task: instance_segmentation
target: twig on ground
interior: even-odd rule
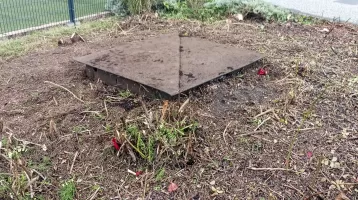
[[[239,135],[239,137],[249,136],[252,135],[261,133],[265,133],[269,131],[263,130],[261,131],[255,131],[243,134]]]
[[[160,120],[161,121],[163,122],[165,118],[166,113],[168,108],[169,102],[168,100],[164,100],[162,111],[162,114]]]
[[[313,127],[311,128],[297,129],[288,130],[287,132],[295,132],[296,131],[301,132],[310,130],[314,130],[318,128],[317,127]]]
[[[37,174],[44,180],[46,180],[46,177],[36,170],[35,169],[31,169],[31,172],[35,172]]]
[[[301,195],[304,196],[303,192],[302,192],[298,189],[294,187],[291,185],[285,185],[284,183],[283,187],[284,186],[291,189],[296,191],[297,192]]]
[[[264,124],[269,120],[272,118],[270,117],[268,117],[268,118],[264,120],[258,125],[254,131],[256,131]]]
[[[259,114],[253,117],[253,118],[257,118],[266,114],[274,111],[274,109],[270,109],[266,110],[266,111]]]
[[[304,200],[308,200],[313,199],[311,198],[317,196],[321,199],[325,199],[324,198],[321,194],[326,193],[324,192],[317,192],[317,190],[316,190],[312,187],[310,185],[306,186],[313,192],[315,193],[306,198],[304,198]]]
[[[190,101],[190,96],[181,106],[178,111],[179,113],[183,112],[185,108]]]
[[[24,140],[19,139],[12,135],[14,134],[10,133],[11,137],[16,140],[25,144],[25,145],[29,144],[41,147],[43,151],[47,151],[47,148],[45,144],[39,144]]]
[[[68,89],[62,86],[57,84],[50,81],[44,81],[45,83],[49,83],[50,84],[61,88],[65,90],[70,93],[73,97],[83,103],[86,103],[78,97],[72,92]]]
[[[337,55],[338,55],[338,53],[332,46],[330,47],[333,52]]]
[[[223,132],[223,138],[226,145],[228,145],[227,141],[226,140],[226,136],[227,130],[230,125],[232,122],[233,121],[230,121],[225,128]]]
[[[253,170],[256,171],[284,171],[297,173],[299,172],[291,169],[279,168],[262,168],[248,167],[247,169]]]
[[[36,176],[36,177],[30,180],[29,181],[25,187],[25,189],[26,189],[32,185],[33,183],[39,179],[39,176]]]
[[[95,191],[87,200],[92,200],[96,198],[98,191],[102,188],[98,187]]]
[[[106,100],[104,100],[104,106],[106,113],[106,114],[107,119],[109,115],[107,107]]]
[[[78,151],[76,151],[76,152],[73,159],[71,166],[70,171],[69,173],[72,174],[73,169],[75,161],[78,155]]]
[[[257,136],[255,135],[251,135],[251,137],[261,140],[271,143],[273,142],[269,140],[262,137]]]

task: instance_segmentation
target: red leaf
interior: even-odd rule
[[[309,160],[313,155],[314,154],[310,151],[308,151],[306,155]]]
[[[170,193],[176,191],[178,188],[177,184],[176,184],[172,182],[172,184],[171,182],[169,186],[168,187],[168,192]]]
[[[112,138],[112,144],[116,150],[119,150],[120,148],[120,146],[117,140],[115,139],[117,138]]]
[[[136,174],[137,177],[141,175],[143,172],[141,171],[137,171]]]
[[[267,71],[265,69],[261,68],[259,69],[257,74],[260,75],[267,75]]]

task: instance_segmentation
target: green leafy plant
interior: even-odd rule
[[[157,182],[160,181],[164,178],[165,174],[165,168],[161,168],[157,173],[155,177],[155,179]]]
[[[86,130],[87,130],[87,128],[81,125],[73,127],[73,133],[80,133]]]
[[[157,126],[150,130],[142,130],[137,124],[129,124],[126,129],[126,138],[132,148],[144,159],[151,163],[155,160],[156,155],[155,152],[159,145],[160,146],[167,150],[176,148],[177,147],[184,143],[186,143],[184,138],[188,138],[189,134],[196,131],[198,124],[197,122],[191,122],[184,120],[180,121],[175,121],[172,123],[165,122],[163,121],[158,123]],[[147,133],[149,131],[152,133]]]
[[[75,196],[76,188],[75,183],[72,179],[67,181],[66,181],[61,185],[60,192],[60,200],[73,200]]]
[[[133,95],[129,90],[127,90],[119,92],[119,96],[123,98],[127,98]]]
[[[273,20],[278,21],[286,21],[290,18],[291,14],[288,10],[275,6],[273,4],[266,2],[262,0],[215,0],[205,4],[205,7],[210,8],[219,8],[223,9],[227,13],[231,14],[240,13],[244,15],[244,16],[255,15],[255,16],[263,19],[269,21]]]

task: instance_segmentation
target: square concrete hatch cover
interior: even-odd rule
[[[141,87],[148,92],[148,88],[152,91],[158,90],[170,96],[173,96],[186,91],[223,75],[228,74],[259,60],[263,57],[258,53],[193,37],[180,37],[178,33],[165,34],[145,40],[124,43],[119,46],[112,49],[80,57],[73,58],[77,61],[86,64],[86,73],[91,78],[100,79],[104,82],[111,85],[116,85],[125,89],[129,89],[133,92],[138,93]]]

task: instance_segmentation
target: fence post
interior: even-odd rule
[[[69,15],[70,19],[70,23],[71,25],[75,25],[76,24],[75,19],[75,15],[74,4],[74,0],[68,0]]]

